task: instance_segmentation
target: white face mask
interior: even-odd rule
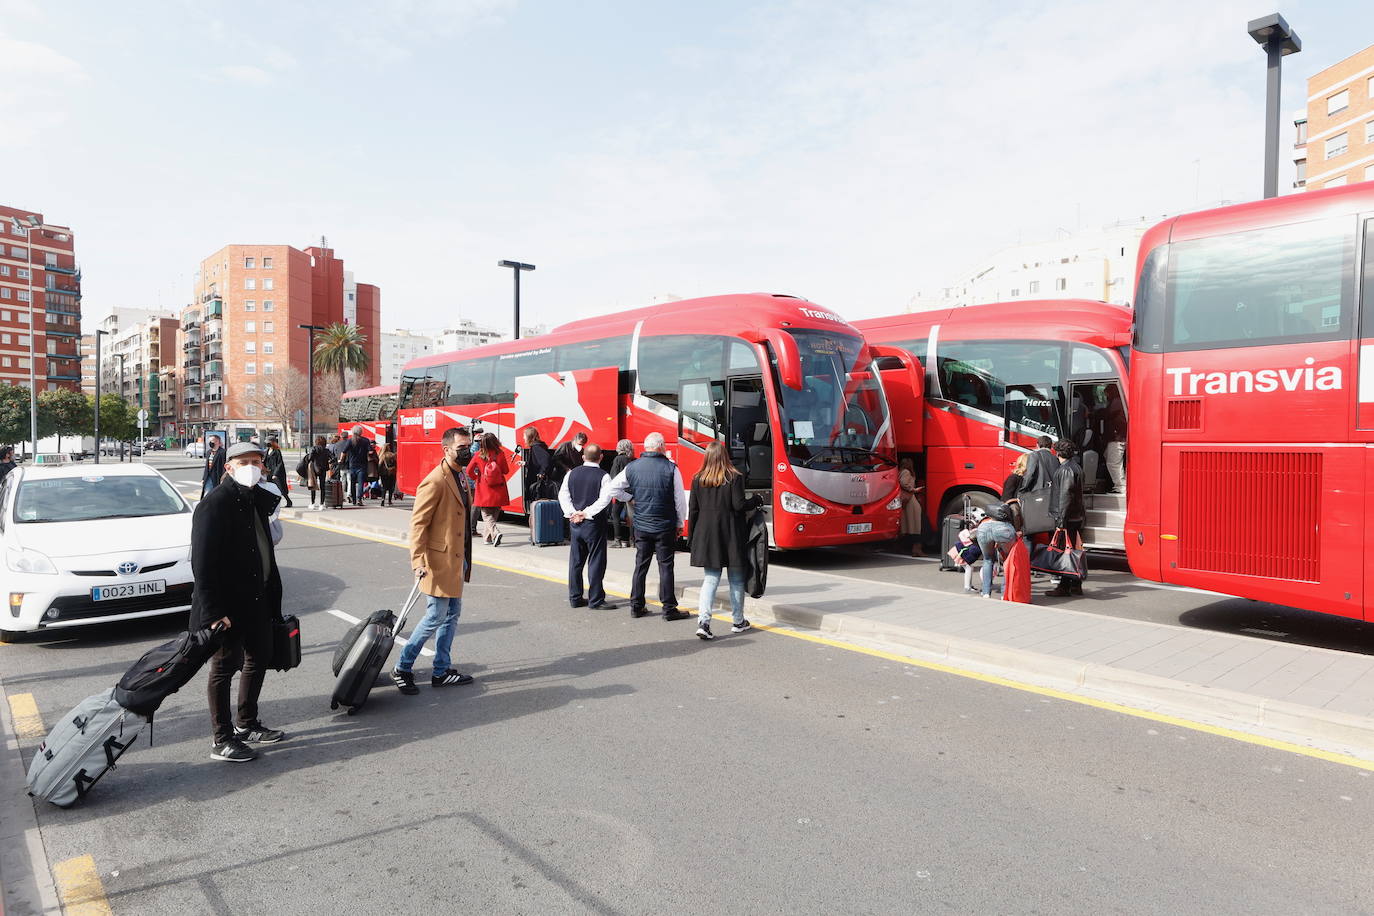
[[[256,486],[262,477],[262,472],[261,468],[255,465],[241,465],[233,469],[232,476],[235,481],[242,486],[250,488]]]

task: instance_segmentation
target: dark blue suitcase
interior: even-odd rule
[[[532,503],[529,520],[531,544],[537,546],[551,546],[566,543],[565,522],[560,503],[556,500],[538,500]]]

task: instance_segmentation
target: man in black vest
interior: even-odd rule
[[[685,619],[692,616],[678,609],[674,575],[674,552],[683,521],[687,518],[688,505],[681,475],[675,464],[664,455],[665,440],[661,433],[655,432],[646,436],[643,456],[628,465],[612,483],[610,497],[625,502],[633,502],[636,556],[632,584],[630,613],[634,618],[647,615],[645,593],[648,564],[656,556],[659,572],[659,599],[664,609],[664,619],[669,621]]]
[[[609,514],[611,478],[600,466],[601,451],[596,444],[587,444],[582,452],[583,464],[569,472],[562,482],[559,499],[564,515],[571,521],[571,543],[568,579],[570,605],[575,608],[589,605],[593,609],[615,610],[618,606],[606,600],[603,584],[607,554],[607,523]],[[583,597],[582,574],[585,565],[587,573],[587,599]]]

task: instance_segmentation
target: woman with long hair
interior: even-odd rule
[[[913,458],[903,457],[899,465],[899,485],[901,504],[901,514],[899,518],[899,535],[912,556],[917,558],[926,556],[921,544],[923,513],[921,500],[925,487],[917,484]]]
[[[627,515],[629,508],[627,504],[613,499],[610,514],[614,546],[625,548],[630,547],[630,521]],[[610,470],[610,478],[614,481],[630,462],[635,461],[634,443],[628,438],[618,440],[616,454]]]
[[[742,633],[751,627],[743,612],[745,583],[748,575],[747,542],[747,514],[762,503],[757,496],[746,497],[743,477],[733,464],[724,445],[717,440],[707,445],[704,464],[692,481],[689,514],[689,543],[692,566],[705,568],[700,593],[697,636],[704,640],[714,639],[710,625],[717,590],[723,571],[728,570],[733,625],[732,632]]]
[[[378,461],[378,469],[382,492],[382,505],[386,506],[394,504],[396,487],[397,471],[397,458],[396,445],[394,441],[387,441]]]
[[[334,457],[328,448],[325,436],[317,435],[307,457],[307,475],[305,483],[310,493],[310,510],[321,511],[326,507],[326,491],[329,481],[330,473],[334,466]]]
[[[466,473],[475,483],[474,506],[480,510],[484,521],[484,540],[494,546],[500,546],[502,535],[496,526],[504,505],[508,502],[507,481],[511,473],[496,434],[486,433],[480,439],[480,449],[467,465]]]

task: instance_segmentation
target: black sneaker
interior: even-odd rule
[[[672,608],[664,610],[663,617],[665,621],[674,621],[687,619],[693,615],[682,611],[676,608]]]
[[[594,604],[590,604],[588,608],[595,610],[615,610],[619,608],[619,605],[615,603],[607,601],[603,601]]]
[[[646,608],[641,607],[639,608],[631,607],[630,614],[632,618],[639,618],[647,616],[648,612]]]
[[[415,683],[412,672],[393,669],[391,673],[392,680],[396,687],[405,695],[417,695],[419,690]]]
[[[578,598],[576,599],[570,599],[569,603],[571,608],[577,608],[586,607],[588,604],[587,600],[582,598]]]
[[[750,630],[752,627],[751,623],[746,618],[740,622],[732,625],[731,629],[732,633],[741,633]]]
[[[709,620],[708,622],[700,622],[695,634],[702,640],[712,640],[714,637],[711,631]]]
[[[257,759],[258,753],[236,738],[213,746],[210,759],[231,762],[246,762]]]
[[[268,728],[259,721],[255,721],[245,728],[235,727],[235,736],[240,742],[264,744],[271,744],[279,742],[287,737],[285,732]]]
[[[471,675],[464,674],[450,668],[442,675],[436,675],[431,677],[431,685],[436,688],[446,686],[459,686],[472,683],[474,679]]]
[[[492,547],[498,547],[502,544],[503,533],[497,533],[494,538],[492,542]]]

